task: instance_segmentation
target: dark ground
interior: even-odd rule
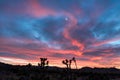
[[[29,65],[25,66],[15,66],[7,64],[1,63],[0,64],[0,80],[120,80],[120,70],[115,68],[94,68],[86,67],[79,69],[68,69],[64,68],[52,67],[44,67],[44,68],[37,66],[33,66]]]

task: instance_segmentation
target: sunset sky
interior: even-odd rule
[[[63,58],[64,59],[71,59],[72,57],[76,57],[77,63],[79,68],[84,66],[97,67],[115,67],[120,68],[120,0],[0,0],[0,62],[3,62],[16,65],[20,64],[22,65],[30,63],[37,65],[38,62],[40,57],[47,57],[50,62],[50,66],[54,66],[65,67],[62,63]],[[71,67],[74,67],[74,63],[73,66]]]

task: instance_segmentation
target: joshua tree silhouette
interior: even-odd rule
[[[47,65],[48,67],[49,61],[48,62],[47,58],[40,58],[40,63],[38,63],[38,66],[45,67]]]
[[[75,64],[77,70],[77,65],[75,57],[73,57],[73,58],[69,60],[67,59],[63,60],[62,63],[66,65],[66,67],[71,69],[72,60]]]
[[[62,63],[66,65],[67,68],[69,68],[69,60],[67,59],[63,60]]]
[[[71,66],[72,60],[69,60],[69,67],[71,70]]]
[[[74,61],[76,68],[77,70],[77,65],[75,57],[74,58],[73,56],[72,61]]]

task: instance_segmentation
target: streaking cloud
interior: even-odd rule
[[[0,61],[15,64],[26,64],[30,62],[34,64],[38,62],[40,57],[48,57],[51,62],[51,65],[63,67],[61,62],[63,58],[67,58],[76,57],[78,61],[78,66],[80,67],[84,66],[99,67],[112,67],[114,66],[120,68],[119,60],[120,56],[120,45],[119,47],[120,41],[120,13],[119,8],[120,10],[119,0],[68,0],[58,0],[60,1],[53,0],[49,1],[49,0],[9,0],[11,1],[5,0],[1,0],[0,3]],[[15,58],[18,61],[14,61]]]

